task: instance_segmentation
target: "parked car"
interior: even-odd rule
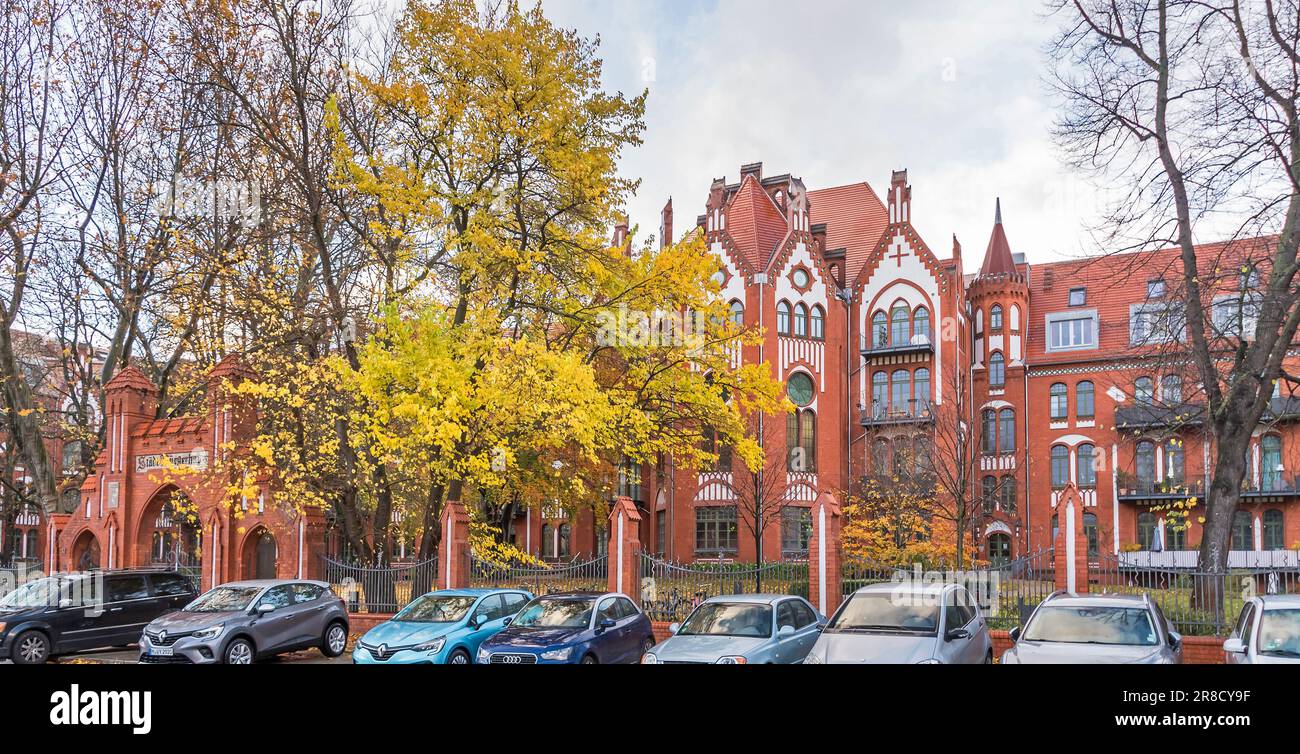
[[[0,659],[10,659],[17,664],[40,664],[54,657],[102,647],[125,646],[138,641],[143,626],[159,616],[179,608],[192,600],[196,593],[193,583],[185,576],[176,572],[141,570],[120,570],[47,577],[27,582],[0,599]]]
[[[1006,664],[1096,663],[1182,664],[1182,637],[1172,630],[1159,608],[1147,595],[1072,595],[1059,592],[1050,596],[1036,607],[1023,629],[1013,629],[1010,635],[1015,645],[1003,653],[1002,662]]]
[[[708,663],[717,664],[786,664],[801,663],[815,642],[826,621],[805,599],[785,595],[758,594],[712,597],[695,608],[682,624],[674,623],[668,628],[672,636],[643,655],[640,661],[644,664]]]
[[[975,664],[992,662],[992,644],[985,619],[966,588],[957,584],[882,583],[861,588],[844,601],[823,630],[805,660],[805,664]]]
[[[1300,595],[1266,595],[1252,598],[1244,605],[1232,634],[1223,645],[1226,662],[1230,664],[1300,664]]]
[[[482,643],[476,657],[477,662],[483,664],[605,664],[634,663],[655,644],[650,621],[628,597],[620,593],[573,592],[547,595],[533,599],[516,615],[508,626]]]
[[[332,592],[328,584],[316,581],[267,579],[228,583],[211,589],[179,611],[164,616],[149,623],[140,639],[140,661],[144,663],[250,664],[256,660],[295,650],[317,647],[328,657],[337,657],[345,651],[349,625],[343,601]]]
[[[529,592],[506,589],[460,589],[435,591],[418,597],[389,620],[373,628],[359,640],[352,656],[355,664],[470,664],[482,642],[504,628],[518,611],[534,597]]]

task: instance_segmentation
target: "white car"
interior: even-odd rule
[[[880,583],[859,589],[840,606],[804,660],[804,664],[976,664],[992,662],[992,645],[986,621],[966,588],[957,584],[905,583]]]
[[[1300,595],[1268,595],[1251,598],[1244,606],[1231,636],[1223,645],[1226,662],[1230,664],[1300,664]]]

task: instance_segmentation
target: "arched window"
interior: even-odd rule
[[[806,409],[800,412],[800,447],[802,448],[805,461],[805,470],[811,472],[816,470],[816,414],[810,409]]]
[[[999,413],[999,452],[1006,453],[1014,452],[1016,448],[1015,413],[1013,409],[1009,408],[1003,408]]]
[[[1155,445],[1149,441],[1141,441],[1137,443],[1135,454],[1135,460],[1137,483],[1140,492],[1149,494],[1153,491],[1155,480]]]
[[[1137,517],[1137,543],[1143,552],[1151,550],[1154,545],[1156,525],[1157,524],[1156,517],[1153,513],[1147,512],[1142,512]]]
[[[886,314],[882,311],[877,311],[872,318],[872,341],[873,347],[881,348],[887,345],[889,332],[887,318]]]
[[[991,515],[994,511],[997,504],[997,478],[991,475],[985,475],[982,481],[982,496],[983,510],[986,515]]]
[[[744,304],[738,300],[733,300],[730,305],[730,316],[732,323],[739,328],[744,328]]]
[[[913,316],[913,328],[914,336],[918,341],[931,342],[931,322],[930,311],[923,306],[916,309]]]
[[[571,529],[568,523],[560,525],[558,529],[558,558],[567,558],[570,556],[571,544],[570,535],[571,537]]]
[[[1181,378],[1177,375],[1167,375],[1162,378],[1161,390],[1164,403],[1171,405],[1182,403],[1182,385]]]
[[[1270,509],[1264,512],[1262,519],[1263,526],[1262,539],[1262,545],[1264,550],[1280,550],[1285,549],[1282,511],[1277,509]]]
[[[1246,551],[1253,550],[1253,525],[1249,511],[1239,510],[1234,513],[1232,522],[1231,549],[1237,551]]]
[[[914,438],[913,449],[916,467],[921,471],[926,472],[933,471],[932,464],[932,443],[930,439],[922,434]]]
[[[892,386],[891,391],[891,411],[895,413],[901,413],[909,411],[911,407],[910,374],[907,370],[900,369],[893,372],[891,379]]]
[[[1261,441],[1261,477],[1264,491],[1274,491],[1282,489],[1282,483],[1283,467],[1281,453],[1281,439],[1276,435],[1264,435]]]
[[[913,393],[919,410],[925,410],[929,408],[931,396],[930,373],[929,369],[923,367],[917,369],[914,373],[914,389]]]
[[[1065,421],[1068,417],[1068,387],[1063,383],[1055,383],[1050,387],[1049,396],[1050,420],[1055,422],[1060,421]]]
[[[878,419],[884,418],[885,414],[888,410],[888,375],[883,371],[876,371],[872,377],[872,404],[871,409],[873,418]]]
[[[1184,459],[1183,444],[1179,438],[1172,438],[1164,444],[1164,476],[1166,483],[1173,485],[1183,485],[1185,465]]]
[[[992,409],[987,409],[982,412],[982,424],[981,449],[984,454],[991,454],[995,452],[996,444],[996,435],[997,425],[996,412]]]
[[[1054,490],[1064,488],[1069,481],[1069,454],[1067,446],[1057,445],[1051,448],[1050,455],[1050,469],[1051,485]]]
[[[1151,377],[1147,376],[1140,376],[1135,381],[1135,400],[1139,403],[1146,404],[1150,404],[1154,403],[1154,383]]]
[[[553,532],[553,527],[549,524],[543,524],[541,528],[542,554],[542,558],[556,558],[556,545]]]
[[[1000,305],[995,304],[990,308],[989,319],[989,327],[990,331],[997,331],[1002,329],[1003,325],[1003,310]]]
[[[1182,551],[1186,550],[1186,542],[1187,528],[1186,524],[1167,519],[1165,523],[1164,532],[1165,530],[1164,549],[1170,551]]]
[[[910,343],[910,332],[909,309],[905,303],[899,301],[892,309],[890,313],[890,340],[892,345],[899,346]]]
[[[777,330],[779,335],[790,335],[791,322],[791,309],[789,303],[785,301],[780,301],[777,306]]]
[[[1089,557],[1095,557],[1099,555],[1099,537],[1098,520],[1096,514],[1090,513],[1084,513],[1083,518],[1083,525],[1085,536],[1087,540],[1087,553]]]
[[[1095,463],[1096,459],[1095,448],[1092,444],[1085,443],[1078,446],[1076,453],[1076,476],[1078,486],[1082,488],[1086,487],[1090,488],[1096,486],[1096,468]]]
[[[1001,481],[1001,507],[1003,512],[1009,515],[1015,515],[1017,506],[1016,480],[1014,476],[1008,475],[1004,475]]]
[[[890,458],[890,447],[887,441],[883,439],[877,439],[873,444],[873,456],[872,461],[874,470],[878,475],[882,475],[886,474],[889,468]]]
[[[800,303],[794,307],[794,335],[800,337],[806,337],[808,334],[808,310],[804,304]]]
[[[1091,420],[1094,416],[1095,407],[1094,383],[1090,381],[1082,381],[1076,384],[1076,420]]]
[[[989,386],[992,388],[1001,388],[1005,386],[1005,362],[1003,354],[999,351],[995,351],[990,355],[988,372],[989,378]]]
[[[811,310],[810,319],[810,336],[816,339],[824,339],[825,333],[825,317],[823,308],[819,305],[814,305]]]

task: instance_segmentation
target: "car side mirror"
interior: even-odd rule
[[[1182,638],[1181,634],[1171,631],[1167,636],[1170,646],[1176,649],[1181,646]]]
[[[777,634],[779,639],[785,639],[795,635],[795,628],[792,626],[787,624],[779,627]]]
[[[668,630],[670,635],[675,635],[680,631],[681,625],[679,622],[674,622],[669,625]]]
[[[957,640],[962,640],[970,638],[970,632],[963,628],[958,628],[947,631],[945,635],[945,641],[949,642]]]
[[[1226,653],[1237,654],[1244,654],[1246,651],[1246,647],[1243,641],[1239,638],[1230,638],[1224,642],[1223,649]]]
[[[503,619],[503,627],[507,626],[511,623],[512,619],[512,617],[507,617]]]
[[[265,615],[271,613],[276,609],[274,604],[268,603],[261,603],[256,608],[256,613],[259,615]]]
[[[823,618],[818,620],[816,626],[819,631],[825,630],[829,624],[829,619]]]
[[[1021,628],[1018,626],[1012,629],[1009,633],[1009,638],[1014,642],[1018,641],[1022,633]]]
[[[612,628],[616,625],[616,621],[610,618],[604,618],[600,620],[599,619],[597,627],[598,632],[602,632],[607,629]]]

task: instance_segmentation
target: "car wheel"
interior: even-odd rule
[[[591,654],[587,654],[582,657],[581,664],[586,665],[591,665],[598,664],[598,660],[595,656]]]
[[[320,649],[325,656],[332,658],[342,655],[346,648],[348,638],[346,629],[342,623],[336,622],[329,625],[326,629]]]
[[[654,646],[654,642],[652,638],[645,638],[641,644],[640,655],[638,655],[638,659],[651,651]]]
[[[13,643],[12,659],[15,664],[28,665],[45,663],[50,658],[50,641],[41,631],[30,630],[19,635]]]
[[[450,655],[447,661],[447,664],[456,665],[465,665],[470,664],[470,655],[462,649],[457,649]]]
[[[237,638],[228,644],[223,655],[223,659],[224,663],[229,665],[252,664],[254,659],[254,652],[252,644],[248,640],[241,638]]]

